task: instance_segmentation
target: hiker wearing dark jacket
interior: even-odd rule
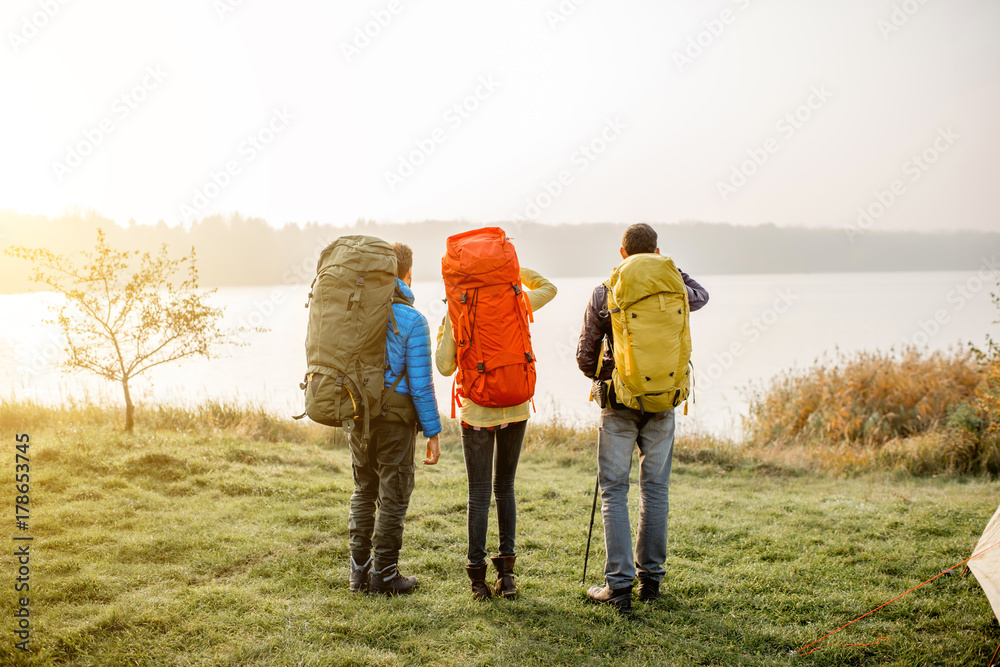
[[[355,488],[351,499],[349,521],[351,560],[349,583],[351,592],[367,592],[391,595],[410,592],[417,584],[416,578],[402,576],[398,570],[398,560],[402,539],[404,519],[414,484],[414,454],[416,431],[421,430],[427,439],[425,465],[436,464],[440,455],[439,434],[442,430],[431,373],[432,366],[429,327],[423,315],[413,307],[414,297],[410,287],[412,279],[412,252],[408,246],[396,243],[394,247],[397,257],[396,295],[387,327],[385,387],[396,386],[387,399],[384,414],[372,420],[370,440],[366,448],[355,436],[350,439]]]
[[[630,613],[633,581],[638,573],[638,596],[641,601],[653,601],[659,596],[659,586],[665,572],[663,565],[666,558],[669,477],[674,439],[674,410],[648,412],[624,406],[614,394],[614,383],[610,382],[614,368],[612,321],[608,306],[608,289],[603,283],[595,289],[586,310],[576,355],[579,369],[594,381],[594,394],[602,408],[598,448],[598,475],[602,498],[602,512],[606,544],[605,587],[591,587],[587,594],[591,601],[611,606],[624,613]],[[620,252],[622,259],[641,253],[659,253],[656,233],[649,225],[639,224],[627,228]],[[633,447],[639,447],[639,520],[634,557],[632,546],[628,501],[629,482]],[[698,310],[709,301],[708,291],[681,270],[691,312]]]

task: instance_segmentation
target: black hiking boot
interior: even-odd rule
[[[624,615],[630,615],[632,612],[632,602],[631,595],[633,586],[629,586],[617,589],[612,589],[607,586],[602,587],[598,586],[591,587],[587,593],[589,600],[597,604],[607,605],[613,607],[620,613]]]
[[[379,571],[373,568],[369,590],[370,595],[378,594],[391,596],[410,593],[417,585],[417,578],[413,576],[406,577],[399,573],[397,564],[392,564]]]
[[[471,582],[472,594],[474,599],[479,600],[489,600],[492,595],[490,587],[486,584],[485,578],[488,566],[484,563],[476,566],[467,564],[465,568]]]
[[[639,577],[637,589],[638,600],[642,602],[650,602],[654,601],[660,597],[660,582],[647,577]]]
[[[349,589],[351,593],[365,593],[369,590],[372,561],[371,557],[368,558],[367,562],[360,567],[352,556],[350,559],[349,584]]]

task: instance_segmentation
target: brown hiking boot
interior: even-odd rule
[[[417,578],[413,576],[406,577],[399,573],[397,564],[392,564],[379,571],[372,569],[370,586],[368,591],[370,595],[382,595],[391,596],[410,593],[417,585]]]
[[[660,597],[660,582],[646,577],[639,577],[638,580],[637,592],[638,600],[642,602],[650,602],[654,601]]]
[[[466,564],[465,568],[471,582],[472,594],[474,599],[479,600],[487,600],[491,598],[492,593],[485,581],[487,566],[484,562],[483,564],[475,566]]]
[[[630,615],[632,612],[632,601],[631,597],[632,587],[631,585],[617,589],[612,589],[607,586],[603,587],[597,586],[592,587],[588,590],[587,594],[590,601],[599,604],[611,606],[624,615]]]
[[[513,570],[516,556],[499,556],[490,559],[497,571],[498,575],[494,592],[497,595],[504,598],[512,598],[516,596],[518,591],[514,581]]]
[[[371,557],[368,558],[367,562],[360,567],[352,556],[350,559],[349,584],[349,589],[351,593],[363,593],[368,592],[369,588],[372,563]]]

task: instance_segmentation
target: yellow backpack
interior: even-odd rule
[[[689,395],[691,342],[689,326],[690,309],[686,287],[679,271],[670,258],[651,253],[639,253],[626,258],[613,272],[608,283],[608,308],[612,324],[615,367],[612,379],[617,400],[628,407],[646,412],[656,412],[673,409]]]

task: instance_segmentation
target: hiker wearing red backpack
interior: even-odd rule
[[[450,237],[442,266],[449,311],[439,331],[435,360],[438,371],[447,376],[457,372],[452,400],[452,418],[458,402],[461,407],[462,444],[468,479],[468,562],[466,569],[475,599],[488,599],[494,594],[509,599],[518,593],[514,580],[516,517],[514,481],[535,383],[535,363],[528,326],[533,312],[553,300],[557,291],[553,284],[535,272],[520,266],[512,244],[500,228],[485,228]],[[491,489],[496,499],[499,539],[498,556],[491,559],[498,573],[494,589],[486,583],[486,547]]]
[[[708,303],[708,293],[699,283],[675,267],[673,260],[660,255],[656,233],[648,224],[635,224],[626,229],[620,251],[622,260],[608,281],[595,289],[587,308],[577,350],[578,367],[594,381],[594,396],[602,409],[598,443],[598,471],[606,547],[605,586],[588,589],[589,600],[612,607],[625,614],[631,613],[633,582],[638,574],[638,600],[652,601],[659,597],[667,544],[668,491],[674,439],[674,408],[686,399],[689,391],[691,342],[687,315]],[[634,559],[628,505],[629,480],[633,448],[639,446],[639,520]]]

